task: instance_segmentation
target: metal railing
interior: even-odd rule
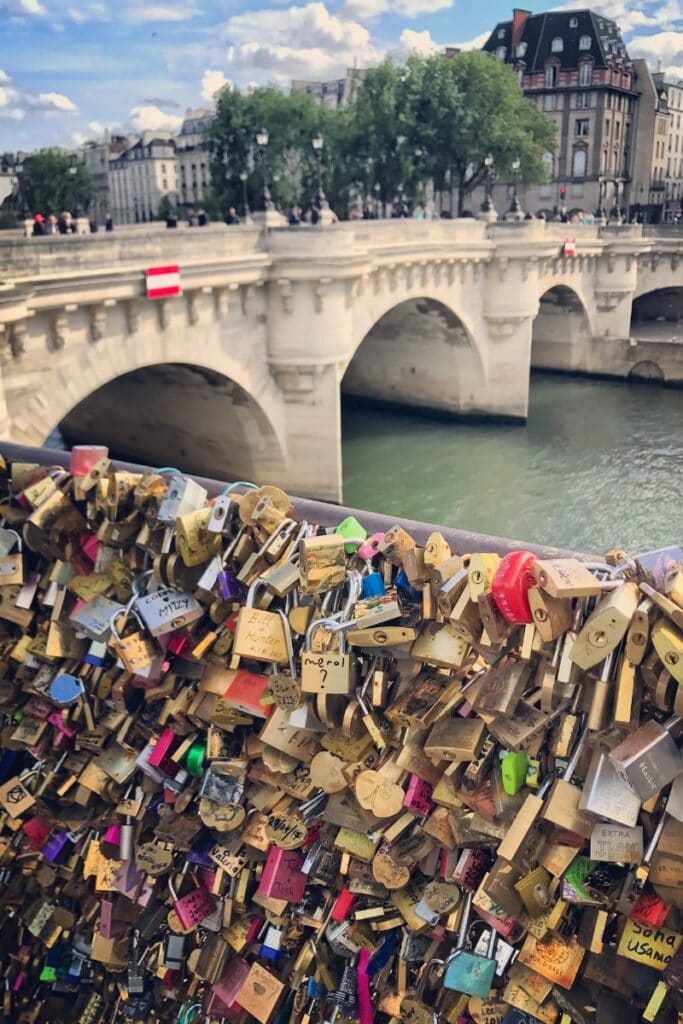
[[[536,553],[540,557],[575,557],[585,560],[596,559],[596,554],[587,554],[545,545],[539,545],[429,524],[304,498],[292,497],[293,506],[299,518],[326,528],[337,526],[347,515],[355,515],[369,533],[384,532],[394,525],[403,526],[420,545],[425,545],[430,534],[437,531],[442,534],[454,552],[460,554],[475,552],[494,552],[502,555],[521,549]],[[0,452],[11,461],[16,461],[69,468],[70,452],[58,449],[24,446],[9,442],[0,441]],[[189,473],[192,477],[204,486],[212,497],[222,492],[229,482],[203,477]],[[150,472],[153,467],[112,459],[115,468],[137,472]]]

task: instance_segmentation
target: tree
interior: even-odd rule
[[[554,125],[521,91],[511,68],[487,54],[471,51],[447,60],[441,55],[425,58],[414,56],[407,61],[405,124],[412,144],[426,154],[425,164],[438,190],[443,190],[448,180],[456,191],[458,216],[463,213],[465,197],[485,181],[486,174],[485,157],[491,153],[498,177],[510,176],[513,160],[520,158],[520,181],[543,181],[546,175],[543,155],[556,147],[556,130]]]
[[[73,163],[70,155],[57,150],[46,150],[27,157],[23,163],[20,180],[23,197],[31,215],[37,212],[59,214],[65,210],[73,212],[78,208],[81,212],[86,211],[92,197],[92,183],[89,171],[81,161]]]
[[[165,220],[174,212],[175,208],[168,194],[164,194],[161,198],[159,204],[158,213],[157,215],[159,220]]]
[[[394,199],[400,185],[411,187],[414,177],[413,169],[407,158],[407,125],[405,105],[408,70],[387,59],[377,67],[367,71],[351,105],[347,134],[349,161],[348,171],[363,195],[373,195],[381,201],[383,207]]]

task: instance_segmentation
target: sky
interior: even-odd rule
[[[497,22],[511,18],[511,6],[503,0],[303,0],[293,4],[286,0],[0,0],[0,152],[60,145],[69,148],[103,136],[105,129],[134,132],[146,129],[178,129],[187,108],[210,107],[217,90],[228,83],[241,88],[270,82],[286,87],[293,78],[337,78],[350,66],[368,67],[389,53],[399,58],[412,50],[427,53],[449,46],[480,47]],[[618,21],[632,56],[645,56],[653,66],[683,79],[683,0],[596,0],[592,9]],[[566,0],[555,9],[586,8],[585,0]],[[527,3],[534,13],[550,8],[545,4]]]

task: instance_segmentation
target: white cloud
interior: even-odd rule
[[[312,2],[301,6],[293,6],[287,9],[263,9],[234,16],[227,22],[226,31],[230,44],[227,54],[228,62],[237,69],[256,69],[263,72],[263,78],[283,80],[341,74],[351,65],[373,63],[381,57],[372,43],[368,29],[352,19],[332,14],[322,2]]]
[[[78,108],[70,98],[60,93],[50,92],[35,94],[23,88],[11,79],[4,71],[0,71],[0,82],[7,83],[0,86],[0,119],[18,121],[23,120],[29,112],[33,115],[52,115],[57,113],[68,114],[76,113]]]
[[[168,4],[149,4],[142,2],[126,9],[124,16],[127,21],[134,24],[153,22],[176,22],[188,20],[202,13],[190,3]]]
[[[180,129],[183,118],[163,111],[156,106],[150,104],[131,107],[129,118],[130,125],[134,131],[141,132],[147,130],[169,131],[174,132]]]
[[[73,101],[62,94],[53,92],[41,93],[37,95],[37,102],[43,109],[50,110],[54,110],[71,113],[76,112],[77,108]]]
[[[457,42],[450,44],[453,48],[465,51],[477,50],[481,49],[490,36],[490,31],[486,31],[469,40],[462,42]]]
[[[654,34],[633,37],[628,44],[629,53],[633,57],[644,57],[649,63],[653,70],[658,70],[660,66],[670,75],[677,77],[683,76],[683,33],[671,31],[662,31]]]
[[[212,101],[217,92],[226,87],[232,87],[232,82],[224,75],[223,71],[214,69],[206,69],[202,77],[201,84],[202,98],[208,102]]]
[[[432,38],[429,31],[416,31],[409,29],[404,29],[400,37],[400,49],[406,53],[415,53],[426,56],[442,51],[443,47],[436,43]]]
[[[103,135],[106,129],[104,125],[100,121],[93,120],[88,123],[88,131],[97,136]]]
[[[433,13],[454,6],[454,0],[347,0],[344,10],[350,15],[357,17],[363,20],[368,20],[384,13],[390,13],[409,18],[414,18],[419,16]]]
[[[6,13],[13,16],[41,16],[47,13],[45,8],[39,0],[0,0],[0,13]]]

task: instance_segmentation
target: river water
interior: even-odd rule
[[[531,375],[529,417],[526,426],[436,418],[345,401],[343,416],[344,501],[346,505],[478,532],[597,553],[619,546],[635,552],[683,540],[683,391],[646,384],[537,374]]]

